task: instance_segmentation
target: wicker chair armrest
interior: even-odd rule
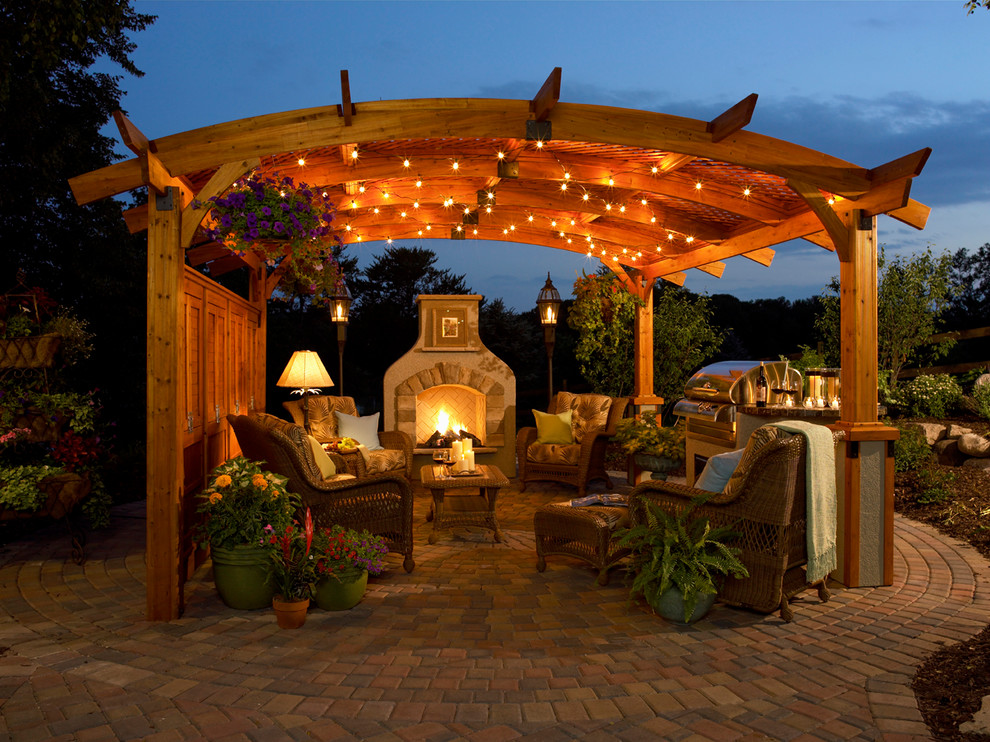
[[[379,431],[379,441],[383,448],[390,450],[399,450],[403,451],[405,459],[405,464],[404,473],[407,478],[411,478],[413,469],[413,448],[414,444],[411,436],[401,430]]]
[[[521,444],[524,447],[523,450],[533,443],[535,443],[537,439],[537,429],[534,427],[524,427],[517,432],[517,450]]]

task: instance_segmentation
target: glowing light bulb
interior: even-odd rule
[[[670,241],[671,241],[675,238],[674,237],[672,233],[668,233],[667,235],[667,239]]]
[[[571,226],[575,226],[576,224],[575,218],[574,220],[573,217],[570,221]]]
[[[486,213],[492,213],[492,208],[491,206],[487,206],[486,209]]]
[[[566,191],[567,189],[567,183],[565,182],[566,183],[561,183],[560,189],[563,191]]]
[[[410,167],[411,162],[407,159],[404,159],[403,163],[403,167],[407,168]]]
[[[476,227],[473,231],[474,236],[475,235],[478,235],[479,233],[478,229]]]
[[[571,176],[569,172],[565,172],[564,175],[565,180],[569,180]]]
[[[694,241],[694,237],[692,236],[688,236],[685,241],[690,244],[691,243]]]
[[[557,223],[555,219],[551,221],[551,225],[552,227],[556,227],[557,225]]]
[[[641,205],[645,206],[647,205],[647,201],[644,197],[642,200],[641,198]]]
[[[503,230],[503,234],[506,235],[508,234],[509,230],[504,228]]]
[[[390,195],[387,191],[383,193],[383,198],[385,199],[389,199],[390,197]]]
[[[303,158],[299,158],[297,161],[298,165],[301,167],[305,165],[305,159]]]
[[[355,148],[351,153],[351,158],[354,159],[358,159],[359,154],[357,149]]]
[[[605,209],[606,207],[606,211],[611,211],[612,207],[613,206],[609,203],[607,203]]]
[[[609,177],[608,180],[608,184],[609,186],[613,186],[614,184],[614,179],[611,177]]]
[[[543,141],[541,140],[537,140],[536,143],[536,148],[538,149],[542,149],[543,147]]]
[[[357,205],[355,201],[353,200],[352,199],[350,206],[351,209],[353,209],[357,208]]]
[[[357,235],[357,240],[359,243],[363,239],[361,235]]]
[[[560,231],[559,234],[561,238],[563,238],[565,237],[565,233],[564,231]]]
[[[388,237],[386,240],[387,244],[392,245],[393,243],[393,241],[391,237]]]
[[[515,231],[515,227],[514,225],[510,225],[510,231]]]
[[[350,226],[349,224],[345,226],[346,231],[350,232],[352,229],[351,224]]]
[[[413,206],[414,208],[418,209],[420,205],[418,201],[414,201]]]
[[[660,171],[659,170],[657,166],[653,166],[651,169],[652,174],[656,174]]]
[[[360,193],[364,193],[366,189],[366,188],[363,184],[359,186],[359,191]]]
[[[504,159],[505,157],[505,153],[501,151],[499,151],[497,156],[498,156],[499,159]]]
[[[464,213],[465,215],[469,215],[470,213],[470,209],[471,208],[467,207],[464,209]]]
[[[584,193],[586,194],[583,194],[582,198],[584,201],[588,201],[590,197],[588,193]]]
[[[461,225],[457,225],[456,230],[458,232],[462,232],[463,230],[462,226]]]
[[[418,179],[417,180],[415,184],[417,188],[418,188],[422,187],[422,180]]]
[[[530,214],[527,219],[527,221],[532,223],[534,220],[534,218],[532,214]]]
[[[695,190],[701,190],[702,188],[702,183],[700,182],[696,182],[695,186]]]
[[[459,170],[459,165],[458,161],[455,160],[452,165],[452,169],[456,171]]]
[[[421,229],[419,230],[418,231],[418,236],[422,237],[423,235],[423,230]]]
[[[751,189],[747,186],[743,191],[743,195],[747,197],[751,195]]]
[[[378,207],[374,207],[373,212],[375,214],[379,214],[380,212]]]
[[[620,211],[621,213],[625,213],[626,209],[627,208],[623,205],[620,206]]]
[[[403,219],[404,218],[407,216],[407,212],[406,211],[402,211],[400,215]]]
[[[651,219],[651,223],[656,223],[657,220],[655,216],[652,216]]]
[[[427,224],[429,225],[426,225],[426,229],[427,231],[431,231],[432,229],[431,225]]]
[[[487,198],[490,200],[492,200],[496,197],[495,196],[494,192],[489,191],[487,194]]]

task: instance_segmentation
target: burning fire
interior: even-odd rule
[[[437,422],[436,429],[439,434],[444,435],[450,432],[458,432],[464,428],[463,424],[455,420],[452,420],[449,414],[445,409],[441,407],[437,414]]]

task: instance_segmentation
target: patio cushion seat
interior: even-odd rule
[[[617,423],[624,413],[628,401],[626,397],[616,398],[598,394],[575,394],[560,391],[551,402],[547,411],[550,416],[570,412],[573,444],[539,443],[539,430],[535,427],[524,427],[518,432],[516,441],[517,463],[522,492],[529,481],[556,481],[577,487],[579,496],[584,495],[589,481],[604,480],[607,487],[613,486],[604,465],[605,453],[608,441],[615,433]]]
[[[359,478],[370,476],[399,474],[411,480],[413,471],[413,442],[407,434],[398,430],[377,432],[378,444],[383,448],[372,450],[374,444],[367,444],[366,456],[351,454],[345,456],[346,470]],[[311,396],[304,400],[294,400],[283,402],[283,406],[291,415],[295,424],[304,427],[304,421],[308,418],[310,434],[323,444],[336,442],[345,436],[340,434],[337,412],[357,418],[357,407],[352,397],[329,396]],[[308,410],[304,414],[304,404]],[[369,418],[359,418],[363,421]]]

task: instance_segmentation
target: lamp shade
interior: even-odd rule
[[[552,326],[556,324],[561,301],[560,295],[552,283],[548,272],[547,280],[537,299],[537,305],[541,323],[545,326]]]
[[[334,385],[325,367],[318,354],[313,351],[306,350],[294,352],[277,383],[277,386],[307,390],[322,387],[330,387]]]

